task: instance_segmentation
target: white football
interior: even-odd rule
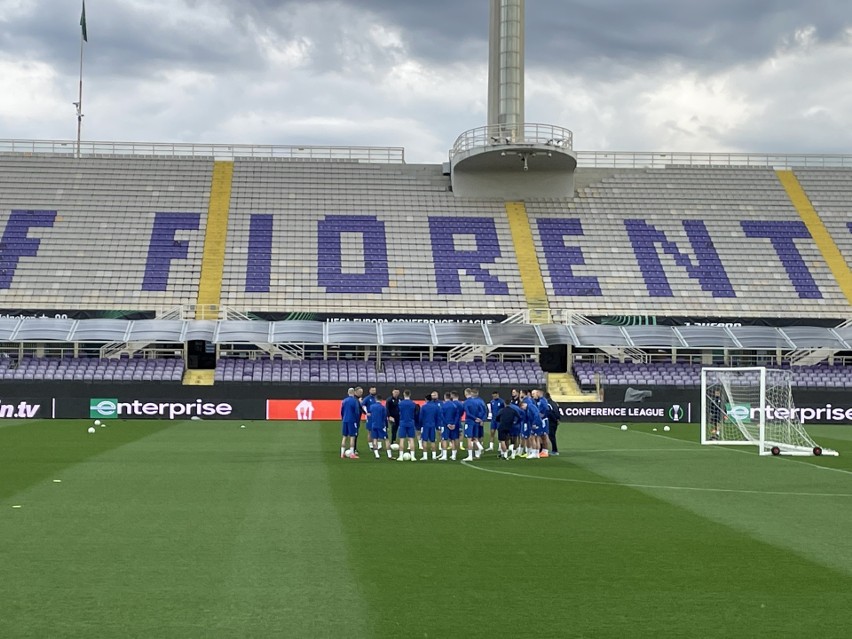
[[[93,427],[89,427],[87,432],[90,434],[94,434],[96,431],[97,430]]]
[[[665,431],[669,431],[671,430],[670,426],[666,425],[667,426],[664,426],[663,430]]]
[[[406,452],[404,453],[403,454],[403,459],[406,461],[410,461],[412,457],[411,453]]]
[[[624,431],[628,430],[628,426],[626,424],[622,424],[621,426],[621,430]]]
[[[392,448],[390,449],[396,451],[399,450],[399,444],[397,443],[392,443],[390,447]]]

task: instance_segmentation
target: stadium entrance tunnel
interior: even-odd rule
[[[509,132],[498,126],[481,127],[464,133],[458,138],[450,154],[450,170],[453,192],[457,197],[512,200],[547,197],[552,198],[573,198],[575,193],[574,172],[577,166],[577,158],[572,149],[572,134],[569,130],[549,125],[525,124],[519,131]]]

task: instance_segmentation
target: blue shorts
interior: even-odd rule
[[[477,438],[479,430],[479,425],[475,423],[466,423],[464,433],[465,431],[465,437],[470,438]]]
[[[370,428],[370,435],[372,439],[377,440],[387,439],[388,436],[386,428]]]
[[[441,438],[445,441],[452,441],[460,439],[460,430],[457,426],[451,429],[446,425],[442,430],[442,434]]]
[[[510,437],[520,437],[521,433],[521,424],[516,424],[518,425],[514,425],[510,428],[509,433]]]
[[[434,426],[429,426],[421,428],[421,440],[425,442],[436,442],[436,430]]]
[[[531,433],[535,436],[541,436],[548,435],[548,428],[544,425],[534,425]]]
[[[477,435],[475,436],[479,439],[483,439],[484,437],[484,423],[479,423],[476,425],[476,429]]]
[[[354,437],[358,435],[359,428],[359,424],[356,422],[343,422],[341,431],[343,437]]]
[[[495,431],[499,429],[499,423],[495,420],[491,420],[490,425],[490,429],[491,431]]]
[[[521,429],[520,436],[525,439],[529,437],[531,433],[531,428],[529,423],[523,422],[521,425]]]
[[[415,438],[415,428],[413,424],[411,425],[400,425],[398,430],[397,437],[400,438]]]

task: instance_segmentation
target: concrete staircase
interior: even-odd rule
[[[210,369],[202,370],[193,369],[195,370],[187,370],[184,375],[181,383],[186,386],[213,386],[214,382],[215,370]]]
[[[566,402],[570,403],[581,402],[595,402],[599,400],[595,392],[585,393],[581,390],[574,377],[571,373],[547,373],[547,388],[554,400],[558,402]]]

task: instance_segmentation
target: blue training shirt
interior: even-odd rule
[[[443,425],[442,422],[442,408],[439,402],[436,400],[427,402],[421,407],[420,414],[420,425],[421,429],[432,427],[439,430]]]
[[[399,402],[399,426],[415,426],[415,414],[417,406],[413,400],[409,399],[404,399]]]
[[[539,426],[543,425],[541,414],[538,407],[532,397],[527,397],[527,420],[529,424]]]
[[[387,408],[378,401],[374,401],[370,406],[368,410],[368,427],[371,429],[383,429],[387,427]]]
[[[493,399],[489,402],[491,417],[492,422],[496,421],[496,417],[499,412],[506,404],[502,398],[498,397],[499,398]]]
[[[352,396],[348,396],[342,401],[341,408],[341,417],[343,422],[348,423],[358,423],[360,419],[361,411],[360,403],[356,397]]]

